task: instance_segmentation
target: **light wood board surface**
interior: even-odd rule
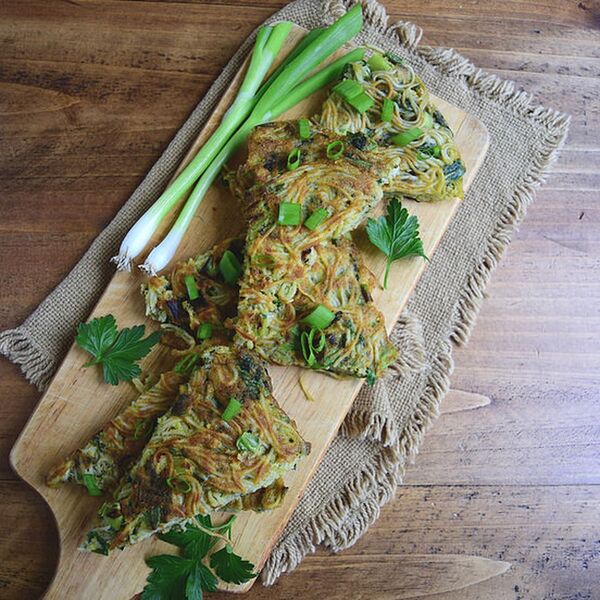
[[[142,588],[148,572],[142,558],[165,550],[165,545],[157,541],[143,543],[106,557],[78,552],[77,547],[92,522],[100,500],[86,497],[81,487],[67,486],[55,490],[45,487],[45,474],[56,461],[83,443],[134,396],[133,390],[128,385],[108,386],[102,382],[99,370],[83,369],[86,353],[73,346],[15,446],[10,457],[15,470],[43,496],[53,511],[60,535],[61,552],[57,574],[45,597],[49,599],[87,597],[102,599],[127,598]],[[297,423],[302,434],[312,445],[312,452],[286,480],[290,490],[281,508],[267,514],[244,513],[239,516],[233,531],[235,551],[261,568],[341,423],[362,383],[355,380],[337,380],[322,374],[291,368],[272,367],[270,371],[273,379],[275,397]],[[216,242],[241,230],[242,222],[230,217],[235,211],[233,200],[222,186],[215,184],[207,195],[178,254],[179,259],[206,250]],[[120,327],[144,322],[143,305],[139,292],[141,277],[138,273],[117,273],[90,317],[113,313]],[[441,100],[435,100],[455,132],[457,143],[467,167],[465,187],[471,182],[486,153],[488,133],[478,120]],[[377,289],[373,296],[391,330],[426,264],[422,259],[414,258],[395,263],[391,270],[389,290]],[[419,216],[425,252],[431,256],[461,202],[455,200],[434,204],[405,203],[410,212]],[[239,81],[239,74],[218,106],[191,153],[199,146],[229,105]],[[357,240],[371,269],[381,279],[385,259],[358,234]],[[316,113],[321,103],[323,94],[316,94],[280,118],[293,118]],[[164,361],[164,353],[156,352],[143,365],[152,370]],[[304,386],[317,401],[309,403],[297,380],[302,371]],[[297,28],[287,42],[290,47],[302,31]],[[249,585],[234,589],[248,589]]]

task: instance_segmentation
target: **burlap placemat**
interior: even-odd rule
[[[451,343],[465,343],[489,278],[548,168],[553,162],[567,134],[568,116],[535,104],[530,95],[498,77],[484,73],[453,50],[419,46],[421,31],[417,26],[403,22],[389,24],[384,7],[372,0],[364,0],[365,25],[357,43],[371,43],[404,56],[415,68],[431,91],[481,119],[487,125],[491,138],[490,149],[476,179],[414,293],[393,334],[406,360],[400,373],[394,372],[371,388],[364,388],[263,570],[263,582],[272,583],[281,573],[291,570],[320,543],[336,551],[352,545],[378,516],[381,506],[392,498],[407,459],[416,452],[425,428],[438,413],[439,405],[447,389],[452,368]],[[0,334],[0,352],[19,365],[29,381],[44,389],[72,340],[77,323],[85,320],[114,272],[109,263],[126,231],[161,192],[252,45],[252,39],[246,40],[138,188],[68,276],[21,326]],[[289,19],[309,29],[329,23],[355,2],[348,0],[296,0],[268,20]]]

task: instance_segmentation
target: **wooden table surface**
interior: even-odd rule
[[[544,103],[574,115],[567,145],[494,278],[469,345],[456,351],[452,390],[395,500],[382,510],[381,518],[353,548],[336,556],[320,551],[272,588],[254,587],[247,600],[304,598],[359,599],[442,598],[450,600],[600,599],[600,20],[600,5],[592,0],[460,0],[387,1],[391,18],[414,21],[425,29],[425,42],[456,48],[486,70],[517,81]],[[285,3],[281,0],[180,2],[99,0],[0,0],[0,275],[0,330],[19,324],[63,278],[139,182],[244,37],[265,18]],[[58,545],[52,519],[42,501],[9,470],[8,453],[40,396],[6,360],[0,366],[0,599],[37,599],[52,577]]]

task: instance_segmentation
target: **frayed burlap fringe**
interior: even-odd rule
[[[372,523],[378,519],[382,507],[393,498],[398,485],[402,482],[407,461],[414,459],[422,442],[423,435],[434,419],[438,417],[441,401],[449,388],[453,366],[450,341],[443,345],[442,351],[433,361],[427,385],[417,408],[403,427],[400,436],[392,446],[384,447],[376,460],[364,466],[356,476],[344,485],[340,491],[319,514],[309,521],[300,531],[281,542],[272,552],[261,573],[261,581],[266,585],[272,585],[281,574],[294,570],[306,555],[315,552],[317,545],[321,544],[336,552],[349,548],[362,536]]]
[[[261,572],[261,580],[266,585],[270,585],[283,573],[291,571],[296,568],[307,554],[315,552],[317,545],[322,544],[334,551],[339,551],[351,546],[378,517],[382,506],[393,497],[398,483],[399,456],[396,448],[387,448],[382,451],[375,463],[364,468],[345,484],[338,494],[301,530],[288,538],[284,544],[280,544],[272,553]],[[348,515],[360,506],[360,519],[348,519]]]
[[[320,514],[311,520],[302,530],[280,542],[269,558],[261,574],[263,584],[270,585],[283,573],[293,570],[306,554],[314,552],[317,545],[322,544],[335,551],[347,548],[357,541],[378,517],[381,507],[393,497],[396,488],[401,482],[407,460],[415,458],[426,430],[439,413],[441,401],[449,389],[452,370],[451,341],[465,343],[479,311],[486,285],[501,256],[511,241],[512,234],[533,197],[534,189],[543,182],[544,176],[556,159],[567,134],[570,117],[557,111],[533,104],[532,95],[516,88],[514,83],[484,72],[454,50],[418,46],[422,35],[421,29],[412,24],[400,21],[388,28],[388,17],[383,6],[374,0],[362,0],[365,23],[385,31],[385,38],[393,36],[406,48],[412,50],[446,74],[460,79],[474,91],[498,102],[516,114],[543,123],[548,132],[542,153],[527,176],[520,182],[495,231],[490,238],[483,258],[470,275],[455,309],[456,317],[448,339],[442,346],[442,351],[433,359],[427,385],[410,418],[401,427],[401,434],[394,440],[397,427],[379,415],[363,412],[352,415],[352,419],[344,423],[341,435],[352,435],[359,432],[366,437],[376,436],[386,446],[377,461],[364,466],[360,473],[343,487]],[[332,18],[337,18],[356,2],[340,0],[332,0],[326,5]],[[347,515],[360,497],[361,509],[351,520]]]
[[[26,332],[19,328],[3,331],[0,335],[0,354],[19,366],[23,374],[30,383],[36,386],[37,389],[41,391],[47,386],[54,372],[54,363],[38,346],[35,340]]]

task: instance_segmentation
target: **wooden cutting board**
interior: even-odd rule
[[[60,538],[60,556],[56,575],[45,596],[47,600],[91,598],[98,600],[126,600],[142,590],[148,571],[143,558],[174,549],[158,540],[147,541],[107,557],[79,552],[77,547],[92,524],[101,499],[89,497],[80,486],[67,485],[55,490],[45,486],[45,475],[56,462],[83,443],[136,396],[132,385],[109,386],[103,383],[100,369],[83,369],[88,355],[73,345],[12,450],[11,461],[16,472],[43,496],[55,516]],[[282,507],[267,514],[241,513],[233,529],[235,551],[261,568],[291,515],[311,477],[340,426],[362,384],[359,380],[338,380],[323,374],[295,368],[271,367],[274,394],[284,409],[297,423],[302,436],[312,444],[312,452],[286,480],[289,490]],[[181,259],[208,249],[215,243],[243,230],[233,198],[225,188],[215,183],[205,198],[177,257]],[[136,271],[132,273],[116,273],[90,317],[113,313],[120,328],[144,322],[144,306],[138,290],[143,277]],[[440,99],[436,103],[451,125],[467,169],[465,188],[471,183],[486,153],[488,142],[487,131],[480,121]],[[391,330],[427,263],[419,257],[396,262],[392,268],[388,290],[377,289],[373,295]],[[430,258],[461,202],[455,200],[432,204],[404,203],[409,212],[419,217],[425,250]],[[240,71],[224,95],[183,164],[194,154],[214,128],[232,100],[241,81]],[[366,236],[358,231],[356,238],[368,265],[381,280],[385,263],[384,257],[366,242]],[[282,119],[316,114],[325,95],[321,91],[284,115]],[[165,350],[158,350],[145,360],[143,368],[154,369],[167,360]],[[304,30],[295,27],[285,45],[289,50],[302,35]],[[305,387],[316,401],[308,401],[297,380],[302,372]],[[251,584],[230,589],[243,592]]]

